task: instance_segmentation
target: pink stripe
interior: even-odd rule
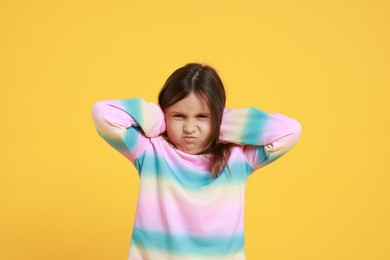
[[[229,191],[230,195],[222,192],[215,197],[211,196],[204,199],[195,199],[187,194],[178,194],[177,191],[169,192],[172,187],[159,187],[162,193],[154,192],[150,189],[141,188],[140,192],[135,220],[135,227],[148,229],[155,231],[167,231],[171,233],[196,236],[228,236],[243,232],[243,219],[244,195],[241,188],[237,185],[233,192]],[[161,184],[157,185],[167,185],[167,183]]]
[[[286,116],[282,114],[278,114],[270,114],[270,118],[265,125],[263,131],[263,132],[268,134],[266,135],[262,135],[259,142],[261,144],[267,145],[285,136],[293,134],[299,134],[301,130],[301,127],[299,122]]]
[[[209,171],[211,167],[211,161],[205,158],[201,155],[194,155],[185,153],[177,149],[173,148],[172,147],[163,137],[160,137],[153,140],[154,141],[159,145],[163,152],[165,156],[165,160],[167,161],[168,165],[174,166],[183,165],[183,160],[184,158],[186,164],[188,163],[192,165],[194,167],[199,169],[203,171]]]

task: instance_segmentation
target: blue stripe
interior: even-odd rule
[[[266,162],[267,159],[268,161],[269,156],[266,152],[265,150],[265,146],[259,146],[256,148],[256,152],[255,156],[256,156],[255,160],[256,166],[261,165]]]
[[[266,125],[268,117],[268,114],[259,110],[255,108],[248,108],[248,112],[245,124],[244,124],[242,136],[242,143],[247,144],[255,145],[259,144],[260,137],[262,136],[264,130],[264,126]]]
[[[132,235],[132,242],[147,249],[163,251],[176,254],[180,254],[204,256],[215,256],[232,255],[244,250],[244,234],[240,234],[233,236],[227,236],[205,237],[204,238],[181,235],[174,235],[162,233],[163,232],[148,231],[134,227]]]
[[[124,108],[124,110],[139,124],[137,125],[142,125],[143,120],[142,107],[142,101],[144,101],[140,98],[130,98],[132,99],[128,99],[120,100],[121,103]]]
[[[145,153],[143,160],[140,175],[151,178],[161,178],[177,182],[186,189],[193,190],[197,190],[203,186],[214,185],[225,185],[230,183],[245,184],[250,172],[254,170],[249,164],[244,161],[240,162],[229,162],[228,165],[230,171],[230,175],[226,167],[223,171],[220,176],[216,178],[212,178],[209,172],[188,167],[187,163],[180,165],[168,165],[168,164],[165,158],[151,154]]]
[[[136,145],[139,133],[139,129],[132,127],[126,129],[124,135],[121,139],[111,138],[103,134],[98,131],[98,134],[110,145],[115,149],[119,151],[126,151],[133,150]]]

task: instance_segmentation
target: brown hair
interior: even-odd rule
[[[183,99],[192,92],[204,100],[205,100],[211,112],[212,126],[212,134],[208,148],[201,154],[208,154],[211,158],[213,165],[211,171],[212,176],[214,177],[218,176],[227,164],[227,159],[230,154],[229,144],[221,144],[219,140],[221,122],[226,101],[226,96],[223,84],[217,72],[210,66],[197,63],[189,63],[184,66],[176,70],[169,76],[161,90],[158,97],[160,106],[163,111],[170,106]]]

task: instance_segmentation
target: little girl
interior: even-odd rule
[[[244,248],[244,198],[246,181],[251,173],[279,158],[294,146],[301,134],[301,127],[299,122],[281,114],[269,114],[255,108],[229,109],[225,107],[225,91],[221,80],[215,70],[209,66],[195,63],[190,63],[178,69],[168,78],[159,94],[159,106],[139,98],[100,101],[95,103],[92,109],[92,115],[98,133],[105,141],[131,161],[139,173],[140,183],[137,207],[128,259],[174,260],[199,259],[215,260],[226,259],[245,259]]]

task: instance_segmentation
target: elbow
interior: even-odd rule
[[[98,101],[93,104],[91,111],[91,115],[95,126],[98,131],[99,127],[103,124],[101,123],[103,120],[103,116],[101,112],[102,112],[103,105],[101,101]]]
[[[105,100],[101,101],[98,101],[93,104],[91,111],[92,118],[96,121],[102,120],[105,113],[105,109],[106,110],[108,105],[110,105],[110,100]]]
[[[93,119],[97,119],[97,118],[99,114],[100,109],[101,111],[101,101],[97,101],[99,102],[95,102],[93,105],[91,110],[91,114]]]
[[[106,113],[108,102],[106,101],[98,101],[94,103],[91,109],[91,112],[92,118],[95,124],[96,128],[98,128],[98,129],[102,127],[107,119],[107,111]]]
[[[297,143],[301,136],[302,132],[302,127],[299,121],[292,119],[291,126],[291,134],[289,136],[290,142],[290,146],[294,146]]]
[[[297,140],[299,139],[302,133],[302,127],[299,121],[295,120],[293,120],[292,126],[293,134],[296,136]]]
[[[285,153],[294,147],[300,138],[302,132],[302,128],[301,124],[297,121],[293,119],[294,123],[292,124],[291,125],[291,129],[290,134],[287,135],[277,140],[271,144],[266,146],[266,151],[270,153],[274,153],[276,152],[280,154],[284,154]]]
[[[99,113],[99,110],[100,112],[102,108],[106,105],[106,101],[96,101],[92,106],[91,112],[93,116],[94,115],[95,115]]]
[[[294,119],[290,119],[289,126],[289,134],[282,138],[284,141],[282,142],[283,146],[286,146],[287,150],[291,149],[298,141],[300,139],[302,132],[302,127],[299,121],[298,121]],[[281,141],[279,140],[278,140],[279,142]]]

